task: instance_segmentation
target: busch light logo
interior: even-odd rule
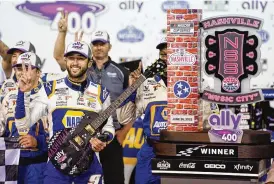
[[[167,12],[168,9],[189,9],[189,3],[187,1],[175,0],[173,1],[166,1],[162,3],[162,10],[165,12]]]
[[[174,53],[169,56],[168,60],[169,64],[174,65],[193,65],[196,61],[196,56],[191,53],[190,53],[183,49],[178,49],[177,52]]]
[[[188,82],[184,81],[177,81],[174,85],[174,93],[176,97],[181,98],[187,98],[189,95],[191,91],[191,88]]]
[[[143,41],[144,37],[144,33],[140,30],[136,28],[133,26],[129,26],[125,28],[118,32],[117,37],[118,40],[122,42],[128,42],[130,43],[139,42]]]
[[[208,132],[209,136],[211,142],[221,142],[226,143],[224,142],[237,143],[241,143],[241,139],[243,134],[243,131],[239,129],[239,126],[242,119],[243,114],[239,114],[235,115],[230,109],[225,109],[220,111],[220,114],[211,114],[208,119],[209,125],[211,126],[211,130]]]
[[[269,38],[270,37],[268,32],[265,30],[261,30],[257,32],[259,33],[261,37],[262,43],[264,43],[268,42]]]
[[[85,45],[80,42],[75,42],[77,43],[73,43],[72,48],[79,50],[82,50],[83,49],[83,45]]]
[[[171,167],[169,162],[168,162],[164,160],[162,161],[157,163],[157,168],[161,169],[162,170],[166,170],[170,168]]]
[[[24,3],[20,4],[15,7],[22,12],[39,18],[47,20],[51,22],[51,29],[58,30],[58,22],[62,16],[61,11],[64,10],[69,12],[67,19],[68,19],[68,30],[70,33],[74,33],[80,29],[81,29],[86,33],[90,33],[94,30],[95,26],[95,16],[104,12],[106,8],[103,4],[95,2],[75,2],[67,1],[45,2],[34,3],[27,1]]]

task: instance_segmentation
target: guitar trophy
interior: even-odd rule
[[[239,111],[239,107],[254,108],[254,104],[264,100],[262,90],[250,90],[250,79],[259,75],[261,70],[260,61],[260,49],[261,41],[258,32],[263,24],[262,20],[256,18],[240,16],[227,16],[215,17],[201,20],[202,11],[195,9],[179,9],[177,10],[169,10],[167,15],[168,27],[168,49],[172,51],[168,56],[168,85],[170,89],[168,95],[168,104],[169,110],[168,129],[161,132],[160,141],[156,141],[153,145],[156,156],[152,161],[152,173],[161,175],[161,183],[213,183],[243,183],[258,182],[263,175],[267,173],[270,164],[270,160],[274,155],[274,146],[271,142],[271,134],[265,131],[241,130],[243,120],[248,118],[244,109]],[[211,80],[210,85],[205,89],[201,89],[202,77],[204,81]],[[208,126],[200,126],[206,121]],[[201,127],[210,127],[207,129],[201,130]]]

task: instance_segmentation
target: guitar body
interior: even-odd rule
[[[90,138],[96,134],[96,130],[93,129],[92,132],[86,131],[85,127],[92,127],[92,121],[98,117],[97,113],[92,112],[85,115],[79,124],[77,128],[67,129],[62,130],[55,133],[51,138],[48,145],[48,155],[50,160],[55,167],[57,169],[66,175],[76,176],[87,170],[90,166],[93,160],[94,153],[89,142]]]

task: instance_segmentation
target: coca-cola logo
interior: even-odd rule
[[[196,163],[185,163],[181,162],[179,165],[179,168],[186,168],[191,169],[195,169],[196,165]]]

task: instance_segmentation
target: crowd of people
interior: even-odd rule
[[[63,73],[56,74],[48,73],[43,73],[41,66],[41,60],[36,52],[35,46],[30,41],[18,41],[13,47],[8,47],[4,42],[0,40],[0,54],[2,58],[2,66],[6,78],[1,87],[1,118],[0,134],[4,137],[17,137],[21,146],[18,175],[18,184],[45,183],[74,184],[87,183],[124,184],[124,168],[122,142],[138,116],[144,115],[143,127],[146,140],[138,154],[135,180],[135,184],[160,183],[160,178],[151,174],[150,160],[155,156],[151,145],[153,141],[159,139],[160,130],[166,126],[153,128],[153,124],[157,121],[166,122],[167,92],[167,82],[166,75],[158,75],[148,79],[108,118],[107,122],[100,131],[99,135],[105,135],[106,139],[102,140],[95,136],[90,139],[91,148],[96,153],[88,170],[77,176],[66,175],[57,170],[48,158],[48,141],[58,131],[69,128],[74,128],[81,122],[79,117],[77,122],[73,123],[68,119],[77,116],[82,116],[87,112],[101,113],[131,85],[138,79],[142,72],[141,65],[132,73],[111,59],[109,52],[112,46],[109,35],[106,31],[96,31],[92,33],[90,45],[82,39],[82,34],[76,34],[75,39],[66,46],[67,20],[67,14],[63,13],[58,25],[58,35],[56,40],[53,54]],[[159,50],[159,57],[156,61],[167,61],[167,42],[163,41],[155,47]],[[155,113],[151,113],[151,108],[155,108]]]

